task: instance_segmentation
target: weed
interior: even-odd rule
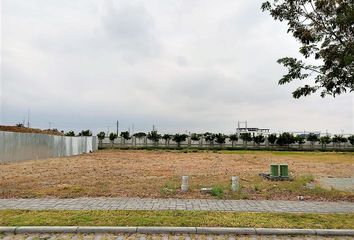
[[[222,187],[220,186],[214,186],[213,188],[212,186],[211,195],[213,196],[217,196],[215,197],[222,198],[224,195],[224,191]]]
[[[254,190],[257,192],[261,191],[261,186],[257,184],[254,185]]]
[[[162,188],[160,190],[161,195],[165,196],[174,195],[176,193],[177,185],[176,183],[172,182],[166,182]]]

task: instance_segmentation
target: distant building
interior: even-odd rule
[[[270,134],[270,129],[266,128],[257,128],[253,127],[249,128],[247,125],[247,121],[243,122],[238,122],[238,126],[236,130],[237,135],[238,134],[245,133],[252,133],[250,134],[254,136],[258,135],[262,135],[267,136]]]
[[[301,132],[291,132],[292,134],[300,136],[307,138],[308,135],[313,134],[317,136],[318,137],[320,137],[322,135],[320,131],[305,131]]]

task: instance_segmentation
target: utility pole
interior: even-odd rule
[[[119,122],[117,119],[116,126],[116,133],[118,137],[119,134]]]
[[[29,129],[30,125],[30,111],[28,108],[28,117],[27,121],[28,119],[27,126]]]
[[[109,136],[109,134],[110,126],[106,126],[107,128],[107,136]]]

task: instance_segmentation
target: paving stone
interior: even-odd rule
[[[0,210],[9,209],[44,210],[54,209],[69,210],[91,209],[94,210],[177,210],[196,210],[219,211],[246,212],[293,212],[316,213],[354,213],[354,203],[350,202],[321,202],[299,201],[283,201],[229,200],[212,200],[190,199],[186,200],[176,199],[148,199],[126,198],[88,198],[66,199],[0,199]]]

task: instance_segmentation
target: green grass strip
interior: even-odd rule
[[[224,212],[190,211],[141,211],[119,210],[106,211],[96,210],[67,210],[63,211],[59,210],[32,211],[28,210],[0,210],[0,226],[100,226],[181,226],[230,227],[285,228],[313,228],[324,229],[328,228],[335,229],[354,229],[354,214],[316,214],[294,213],[246,213]]]

